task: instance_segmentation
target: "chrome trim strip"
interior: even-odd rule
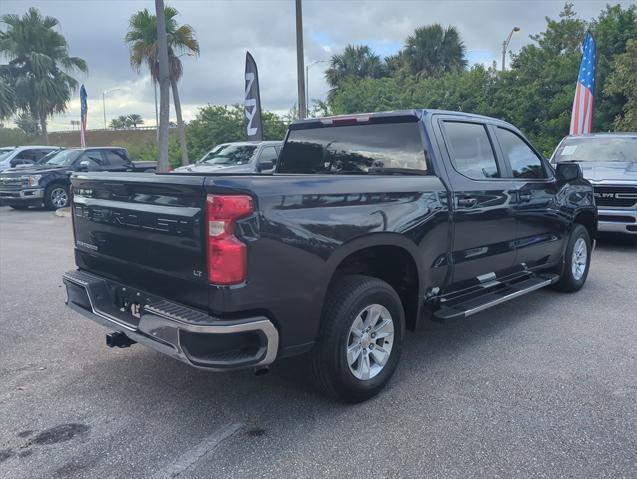
[[[200,208],[181,206],[168,206],[126,202],[110,200],[90,198],[78,195],[74,195],[74,203],[87,206],[111,208],[129,210],[134,210],[140,212],[187,217],[195,217],[201,210]]]
[[[527,293],[544,287],[550,285],[553,281],[553,279],[547,279],[547,280],[527,288],[508,294],[488,303],[481,305],[469,310],[465,311],[464,316],[467,317],[487,309],[515,298],[523,295]]]

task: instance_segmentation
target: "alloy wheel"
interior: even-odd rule
[[[64,188],[60,187],[57,187],[52,190],[50,194],[51,202],[56,208],[62,208],[68,205],[68,194]]]
[[[394,340],[394,324],[392,316],[386,308],[379,304],[373,304],[364,308],[355,318],[348,335],[346,350],[347,363],[352,374],[359,380],[368,380],[378,375],[383,369],[387,363],[391,354]]]
[[[584,274],[586,270],[587,260],[587,246],[584,238],[580,237],[576,241],[573,248],[572,261],[572,274],[575,280],[579,281]]]

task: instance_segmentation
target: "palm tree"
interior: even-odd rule
[[[133,128],[137,128],[138,125],[142,125],[144,122],[143,118],[138,114],[131,114],[127,117],[130,122]]]
[[[180,58],[183,54],[198,55],[200,50],[199,44],[195,37],[194,29],[189,25],[178,26],[175,18],[179,13],[174,7],[164,7],[168,48],[170,81],[175,107],[179,131],[182,165],[189,164],[185,134],[185,129],[182,117],[181,107],[177,84],[183,73],[183,66]],[[159,71],[157,36],[157,17],[145,9],[131,16],[129,24],[129,30],[125,37],[125,41],[130,45],[130,63],[138,73],[144,63],[148,66],[154,83],[158,81]]]
[[[15,100],[15,93],[8,82],[4,78],[0,77],[0,121],[12,117],[14,114],[16,109]]]
[[[417,28],[414,33],[408,37],[403,53],[412,73],[421,78],[440,75],[449,72],[465,69],[467,65],[465,54],[466,49],[456,28],[451,26],[445,29],[440,24],[433,24],[428,26]]]
[[[14,91],[16,107],[20,110],[27,112],[39,123],[46,142],[48,145],[47,118],[55,114],[65,112],[72,93],[77,89],[78,83],[70,74],[76,71],[88,72],[86,62],[80,58],[69,56],[68,45],[64,37],[54,29],[59,23],[57,19],[48,16],[43,17],[37,9],[32,7],[22,17],[12,14],[7,14],[0,17],[0,23],[6,24],[6,31],[0,32],[0,53],[8,59],[8,64],[2,70],[2,76]]]
[[[116,130],[129,128],[133,126],[133,122],[129,115],[121,115],[118,117],[113,119],[110,124],[109,127]]]
[[[335,55],[331,58],[330,66],[325,73],[325,77],[328,83],[331,87],[330,96],[334,94],[346,79],[351,78],[359,79],[368,78],[378,78],[382,76],[383,71],[381,59],[367,45],[358,46],[350,44],[346,46],[343,53]]]

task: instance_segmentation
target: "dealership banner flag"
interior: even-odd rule
[[[80,90],[81,111],[80,126],[80,146],[84,149],[86,147],[86,143],[85,138],[87,122],[87,93],[85,88],[82,83]]]
[[[592,129],[592,125],[595,83],[596,59],[596,44],[592,34],[588,32],[583,43],[583,50],[572,111],[570,127],[570,135],[583,135],[590,134]]]
[[[247,51],[246,55],[245,78],[245,97],[244,104],[246,137],[250,141],[259,141],[263,140],[263,131],[261,113],[260,93],[259,90],[257,66],[251,54]]]

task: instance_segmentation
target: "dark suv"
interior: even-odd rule
[[[154,172],[157,164],[153,161],[135,162],[131,161],[125,148],[107,147],[62,150],[44,162],[30,167],[23,167],[0,173],[0,202],[15,209],[24,209],[30,206],[39,206],[43,203],[47,208],[52,210],[65,207],[69,205],[70,175],[74,172],[97,172],[101,171],[122,172]]]

